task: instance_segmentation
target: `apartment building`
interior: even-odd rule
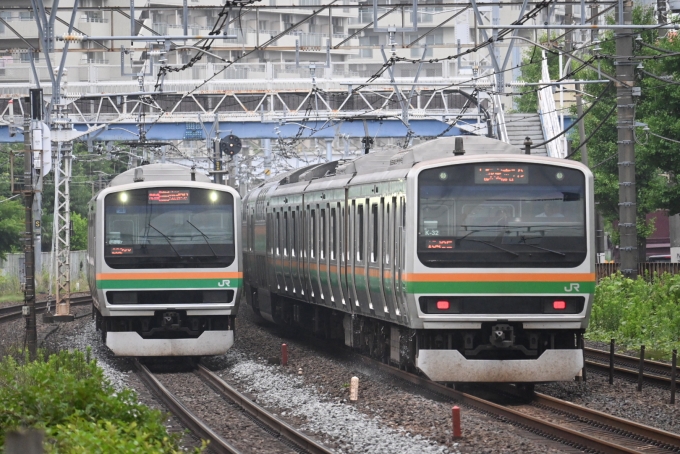
[[[378,7],[377,13],[379,31],[375,31],[373,1],[342,0],[332,8],[323,8],[324,0],[263,0],[257,9],[235,8],[230,9],[229,24],[212,44],[210,54],[196,64],[192,71],[168,75],[172,79],[200,79],[224,65],[224,60],[239,61],[219,76],[228,79],[302,79],[311,77],[310,63],[314,64],[314,76],[320,78],[369,77],[381,68],[385,58],[379,46],[385,46],[385,55],[389,59],[393,43],[396,55],[411,59],[444,59],[486,40],[483,31],[475,28],[474,13],[470,7],[452,7],[440,0],[420,0],[414,17],[413,8]],[[180,66],[190,61],[196,52],[185,47],[193,42],[173,39],[172,48],[181,48],[163,55],[164,43],[103,40],[71,42],[67,56],[68,82],[128,81],[141,71],[151,75],[150,59],[156,68],[162,64]],[[129,0],[81,0],[74,24],[74,32],[90,36],[165,35],[184,35],[183,0],[134,0],[134,27],[129,17],[130,4]],[[39,78],[45,81],[49,79],[39,43],[38,31],[28,0],[20,0],[0,8],[0,78],[4,83],[35,81],[29,63],[32,47]],[[487,49],[460,58],[424,63],[419,78],[446,78],[491,72],[493,67]],[[208,35],[217,23],[223,0],[188,0],[188,19],[186,30],[189,35]],[[513,1],[494,6],[479,4],[485,23],[503,24],[516,21],[522,4]],[[74,0],[61,0],[53,34],[58,37],[67,32]],[[544,8],[531,23],[564,23],[564,4]],[[394,67],[394,77],[415,77],[419,65],[400,63]],[[509,66],[517,66],[528,43],[516,40],[509,61]],[[496,44],[495,51],[498,60],[504,62],[511,40]],[[285,31],[319,9],[320,12],[291,31]],[[580,7],[574,7],[574,22],[580,21]],[[63,48],[65,42],[56,40],[54,46],[57,53]],[[521,31],[521,36],[532,39],[537,32]],[[244,55],[279,36],[264,49]],[[45,0],[44,4],[49,13],[53,0]],[[392,26],[397,30],[394,34],[387,31]],[[505,80],[516,78],[516,73]]]

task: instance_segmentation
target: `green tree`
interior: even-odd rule
[[[71,250],[83,250],[87,249],[87,245],[88,239],[87,237],[88,231],[87,219],[76,212],[71,212],[71,219],[73,226],[73,231],[70,240]]]
[[[680,39],[675,31],[670,31],[664,39],[659,39],[655,32],[643,34],[643,41],[638,44],[637,53],[646,58],[642,60],[644,68],[638,69],[639,84],[643,94],[636,110],[637,121],[648,125],[649,131],[636,127],[638,143],[636,147],[636,156],[661,170],[663,174],[662,183],[659,184],[659,195],[656,201],[659,208],[668,209],[671,215],[680,213],[680,189],[678,178],[680,171],[680,160],[678,156],[680,149],[680,119],[677,115],[680,104],[680,54],[672,55],[680,51]]]
[[[609,223],[615,223],[619,215],[618,138],[616,112],[616,88],[612,85],[586,84],[581,88],[590,95],[583,100],[594,104],[584,119],[586,136],[593,135],[587,144],[591,169],[595,176],[595,196],[599,211]],[[680,190],[674,179],[680,171],[680,160],[675,157],[678,153],[678,144],[666,141],[663,146],[652,135],[647,142],[642,130],[638,129],[638,141],[636,148],[637,223],[639,251],[644,251],[645,238],[654,232],[654,226],[646,222],[646,215],[660,208],[669,208],[671,213],[680,211]],[[659,135],[680,140],[680,121],[670,114],[680,108],[680,86],[649,78],[638,69],[638,76],[642,77],[642,96],[637,98],[636,121],[658,126]],[[639,43],[647,43],[673,52],[680,51],[680,42],[676,39],[658,40],[658,30],[648,30],[641,33],[636,50],[636,55],[644,57],[663,54]],[[592,55],[590,59],[591,66],[599,65],[602,73],[615,75],[616,43],[612,32],[605,32],[601,38],[601,52],[596,60]],[[540,77],[540,49],[533,48],[526,53],[522,70],[522,79],[527,82],[537,82]],[[677,74],[680,70],[680,58],[645,59],[645,65],[662,74]],[[532,112],[536,111],[535,87],[523,87],[524,94],[516,101],[520,111]],[[583,80],[602,79],[598,71],[580,64],[572,64],[573,78]],[[636,6],[633,12],[633,23],[638,24],[655,24],[652,9]],[[557,56],[548,57],[550,75],[553,80],[558,78]],[[575,149],[581,143],[575,127],[568,133]],[[544,38],[542,46],[556,48],[564,42],[546,43]],[[578,151],[571,159],[580,160],[582,155]],[[615,19],[611,15],[607,20],[613,24]],[[617,232],[612,232],[616,242]],[[575,106],[571,113],[575,117]]]
[[[530,83],[537,83],[541,79],[542,73],[542,48],[535,46],[531,46],[525,53],[522,61],[520,81]],[[517,112],[536,113],[538,108],[538,103],[537,86],[524,86],[519,89],[521,96],[518,96],[514,99]],[[548,61],[548,71],[552,80],[559,79],[559,54],[556,50],[552,52],[546,52],[546,56]],[[540,44],[548,48],[547,35],[544,34],[540,39]]]
[[[595,176],[595,195],[599,211],[608,222],[617,221],[619,214],[619,182],[618,137],[616,111],[616,90],[612,83],[603,94],[603,88],[592,85],[584,85],[585,91],[596,97],[597,102],[585,119],[586,136],[594,134],[587,144],[591,169]],[[646,237],[653,233],[655,226],[646,222],[646,215],[664,207],[662,194],[666,191],[667,181],[662,175],[665,169],[661,162],[650,159],[650,148],[638,141],[636,145],[636,156],[635,169],[636,173],[638,250],[644,255]],[[614,62],[616,54],[616,43],[613,32],[607,32],[602,36],[600,66],[602,72],[612,75],[616,74]],[[644,121],[640,114],[645,111],[669,112],[669,106],[658,98],[652,91],[642,89],[642,95],[636,99],[636,121]],[[652,9],[636,6],[633,11],[633,24],[655,24]],[[645,30],[640,33],[640,39],[651,44],[657,40],[658,30]],[[600,79],[596,70],[584,70],[579,79]],[[575,130],[571,135],[575,147],[580,143]],[[649,52],[638,46],[635,54],[642,55]],[[580,151],[572,159],[581,159]],[[613,24],[614,18],[609,16],[608,21]],[[613,232],[614,240],[617,241],[617,232]]]
[[[24,209],[21,203],[15,200],[8,200],[0,204],[0,258],[5,258],[7,253],[20,251],[21,246],[22,234],[24,230]]]

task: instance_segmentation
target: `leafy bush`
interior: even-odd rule
[[[632,280],[618,273],[601,280],[596,288],[594,304],[592,310],[589,329],[586,336],[590,339],[608,342],[613,337],[620,346],[636,349],[643,343],[648,350],[655,350],[670,354],[671,349],[680,349],[680,275],[672,275],[667,273]]]
[[[0,275],[0,295],[5,296],[13,296],[15,300],[18,294],[22,300],[24,295],[21,292],[21,285],[18,277],[14,276]]]
[[[169,435],[164,425],[164,418],[161,413],[138,403],[136,394],[128,389],[117,391],[105,377],[101,368],[79,351],[71,353],[64,351],[47,357],[43,356],[34,361],[18,360],[9,355],[0,362],[0,446],[4,446],[5,432],[21,427],[33,427],[44,430],[46,434],[45,448],[48,453],[170,453],[180,452],[177,434]]]

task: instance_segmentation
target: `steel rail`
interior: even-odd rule
[[[671,382],[671,365],[656,361],[644,359],[644,364],[643,379],[654,384],[664,386],[670,386]],[[639,374],[639,358],[627,355],[614,354],[615,364],[614,371],[629,378],[637,378]],[[589,367],[605,372],[609,371],[609,366],[610,354],[608,351],[585,347],[584,352],[586,359],[585,364]]]
[[[201,364],[198,364],[197,374],[219,392],[242,408],[250,415],[284,438],[308,452],[314,454],[332,454],[332,451],[308,437],[275,416],[249,399],[243,394],[222,380],[221,378]]]
[[[0,323],[8,322],[23,317],[22,309],[24,304],[19,305],[13,305],[0,307]],[[71,297],[71,306],[83,306],[89,304],[91,304],[92,300],[91,296]],[[46,301],[35,302],[35,307],[36,313],[41,313],[45,311],[48,303],[49,305],[54,307],[55,301],[53,300]]]
[[[221,437],[217,434],[199,418],[195,415],[178,399],[150,372],[148,368],[135,359],[135,364],[139,373],[140,377],[145,383],[159,398],[162,402],[180,421],[185,426],[194,434],[200,438],[205,439],[210,441],[209,450],[218,454],[226,453],[237,454],[242,452]]]
[[[641,424],[581,406],[549,396],[539,393],[535,393],[534,403],[569,413],[569,414],[597,422],[605,426],[637,435],[651,441],[664,444],[675,450],[680,450],[680,436],[676,434]]]
[[[605,453],[633,453],[648,452],[649,446],[644,451],[636,449],[628,445],[624,445],[605,440],[595,436],[575,430],[534,417],[505,406],[501,405],[452,389],[440,384],[362,356],[362,360],[395,377],[433,392],[450,398],[486,413],[501,417],[513,423],[546,436],[555,437],[558,441],[571,445],[575,445],[581,449],[595,450]],[[635,423],[627,422],[631,425],[625,430],[633,436],[649,438],[661,445],[671,445],[680,447],[680,436]],[[595,421],[599,427],[603,425],[615,427],[624,420],[598,412],[593,412],[591,416],[582,416]],[[592,411],[584,407],[580,407],[580,411],[585,412]],[[643,433],[639,433],[639,427],[646,427]],[[606,423],[602,422],[604,418],[609,418]],[[649,434],[657,434],[652,438]],[[671,439],[674,443],[668,443]]]

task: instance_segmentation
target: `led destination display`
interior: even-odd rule
[[[528,184],[528,174],[526,166],[497,166],[477,166],[475,169],[475,184]]]
[[[186,204],[190,203],[190,193],[188,190],[164,189],[156,189],[148,191],[148,204]]]

